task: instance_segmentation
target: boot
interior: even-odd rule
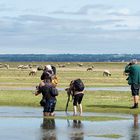
[[[135,103],[134,106],[131,107],[131,109],[139,108],[138,107],[138,103]]]

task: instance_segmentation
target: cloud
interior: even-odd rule
[[[111,8],[110,6],[100,5],[102,4],[99,4],[95,5],[88,5],[81,7],[78,11],[74,12],[62,11],[63,10],[51,12],[50,14],[59,14],[74,15],[87,15],[90,10],[92,10],[94,12],[98,11],[102,11],[107,10]]]
[[[13,7],[9,6],[6,5],[1,3],[0,6],[0,12],[11,11],[15,10],[14,9]]]
[[[41,47],[43,51],[47,50],[54,53],[56,51],[56,47],[62,50],[66,51],[70,51],[70,49],[64,49],[65,47],[72,48],[70,47],[76,48],[75,51],[83,48],[86,53],[86,46],[91,47],[91,49],[88,48],[88,50],[92,50],[92,45],[93,46],[96,46],[95,49],[98,47],[107,46],[111,47],[115,46],[120,45],[121,47],[129,45],[130,41],[138,43],[140,40],[140,20],[138,15],[132,15],[131,11],[124,9],[118,11],[112,7],[100,5],[86,5],[75,12],[57,11],[50,13],[46,14],[46,16],[33,14],[25,14],[17,16],[4,16],[0,18],[0,46],[14,47],[14,46],[26,48],[26,52],[29,52],[28,47],[30,48],[32,46],[35,48]],[[36,50],[40,51],[42,50],[36,49],[35,52],[37,52]],[[60,50],[57,51],[61,52]]]
[[[127,22],[121,19],[111,19],[94,21],[86,20],[87,19],[82,20],[54,18],[46,16],[25,15],[20,16],[11,18],[12,17],[5,17],[1,19],[0,26],[0,36],[7,36],[11,37],[16,36],[20,36],[35,37],[42,38],[45,36],[58,38],[61,36],[68,36],[66,37],[75,36],[73,37],[82,36],[87,36],[91,38],[94,36],[98,39],[98,35],[102,36],[103,37],[105,33],[105,39],[107,35],[108,36],[111,36],[115,38],[116,37],[111,35],[116,31],[119,33],[129,30],[130,30],[130,35],[132,30],[133,31],[137,30],[132,28],[129,29]],[[121,34],[120,34],[120,38],[127,38]],[[131,34],[134,36],[135,36],[135,34]]]
[[[110,15],[123,16],[130,16],[131,14],[130,10],[127,8],[120,8],[118,9],[112,9],[107,13]]]

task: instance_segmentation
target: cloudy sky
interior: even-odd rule
[[[0,54],[13,54],[17,53],[24,54],[52,54],[67,53],[76,54],[74,53],[83,54],[91,54],[118,53],[140,53],[140,10],[139,6],[140,4],[140,0],[0,0]]]

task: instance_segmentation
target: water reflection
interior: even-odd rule
[[[73,130],[71,134],[70,132],[70,140],[84,140],[84,134],[83,125],[81,121],[79,120],[73,120],[72,127]]]
[[[133,117],[134,117],[134,121],[130,134],[131,132],[131,136],[130,140],[140,140],[139,129],[138,118],[138,114],[134,114]]]
[[[138,114],[135,114],[133,115],[134,119],[134,128],[137,129],[138,127]]]
[[[56,140],[57,139],[56,134],[56,129],[55,131],[56,126],[55,123],[55,119],[53,118],[43,118],[43,122],[41,126],[42,130],[43,129],[42,133],[43,131],[42,140]]]
[[[95,116],[93,115],[100,116],[110,116],[121,117],[125,119],[123,120],[109,121],[103,121],[99,122],[93,121],[94,122],[87,121],[71,120],[69,120],[53,118],[47,119],[49,118],[42,118],[41,112],[41,108],[15,107],[5,107],[1,106],[0,109],[0,138],[3,140],[26,140],[64,140],[98,140],[114,140],[114,138],[110,138],[94,137],[96,136],[105,135],[109,135],[114,134],[122,136],[118,139],[121,140],[140,140],[140,122],[139,124],[140,115],[136,114],[135,115],[125,114],[115,114],[89,113],[85,112],[87,116]],[[58,116],[64,116],[66,112],[57,112]],[[41,123],[41,128],[40,126]],[[24,133],[24,138],[23,136]]]

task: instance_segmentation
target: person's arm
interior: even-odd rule
[[[35,97],[36,96],[40,94],[41,94],[42,90],[41,92],[42,86],[46,85],[44,84],[46,83],[42,82],[39,84],[40,85],[36,87]]]
[[[126,73],[130,73],[130,69],[131,63],[127,64],[129,65],[126,65],[124,72]]]

